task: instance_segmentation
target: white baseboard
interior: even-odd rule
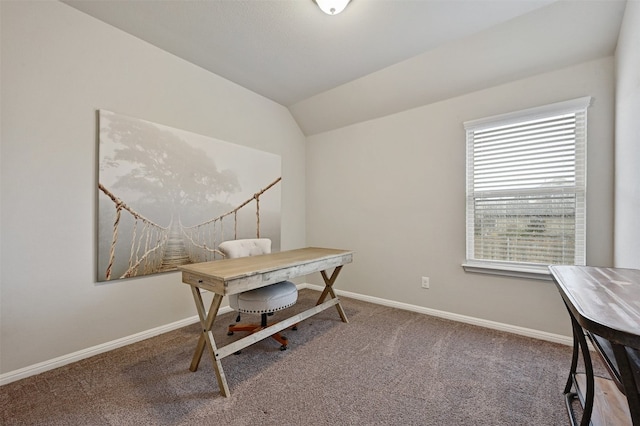
[[[537,330],[512,325],[443,311],[423,307],[360,294],[341,290],[335,288],[335,294],[371,303],[415,312],[479,326],[520,335],[533,338],[571,346],[573,345],[573,338],[568,336],[560,335]],[[307,288],[319,291],[322,291],[324,287],[310,284],[306,284],[301,288]]]
[[[6,373],[0,375],[0,386],[28,377],[60,367],[103,353],[131,344],[171,331],[193,324],[199,321],[198,316],[194,316],[185,319],[128,336],[65,355]],[[219,309],[219,314],[227,313],[233,310],[227,306]]]
[[[6,373],[0,375],[0,386],[100,354],[168,332],[198,322],[198,317],[194,316],[185,319],[122,338],[65,355]],[[573,342],[571,337],[549,333],[541,331],[482,319],[418,306],[336,289],[335,294],[371,303],[415,312],[507,332],[533,338],[571,346]],[[297,285],[299,289],[307,288],[318,291],[322,291],[324,287],[305,283]],[[225,306],[220,309],[219,314],[227,313],[232,311],[231,307]]]

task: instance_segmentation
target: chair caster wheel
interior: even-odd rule
[[[298,330],[297,326],[294,326],[290,329],[295,331]]]
[[[287,350],[288,346],[287,348],[287,345],[284,345],[280,346],[280,351],[284,351]]]
[[[233,331],[229,331],[227,334],[229,336],[231,336],[235,333]]]

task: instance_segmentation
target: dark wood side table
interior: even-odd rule
[[[571,370],[564,390],[569,416],[573,425],[578,424],[571,402],[578,397],[583,407],[583,414],[579,425],[629,425],[640,426],[640,270],[630,269],[569,266],[551,266],[550,271],[571,317],[574,344]],[[587,338],[591,341],[596,352],[608,370],[610,378],[595,377],[594,373]],[[577,372],[580,353],[584,363],[584,373]]]

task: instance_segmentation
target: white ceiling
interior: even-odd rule
[[[289,108],[305,134],[312,134],[377,117],[529,75],[612,54],[614,50],[625,4],[624,0],[355,0],[338,16],[324,15],[311,0],[187,0],[109,1],[63,0],[67,4]]]

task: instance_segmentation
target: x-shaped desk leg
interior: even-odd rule
[[[319,305],[323,303],[327,295],[331,295],[332,300],[337,298],[337,297],[332,287],[343,266],[343,265],[336,267],[329,278],[325,270],[320,271],[325,284],[325,287],[321,295],[316,304]],[[335,305],[341,318],[343,322],[347,323],[349,322],[343,309],[339,302]]]
[[[203,330],[200,336],[190,367],[190,371],[196,371],[204,351],[205,346],[208,347],[213,362],[213,366],[216,376],[221,394],[226,397],[230,396],[230,392],[228,386],[220,360],[215,355],[217,349],[213,335],[211,330],[222,301],[223,295],[215,294],[208,312],[206,312],[200,291],[196,286],[191,286],[192,292],[200,320]]]

